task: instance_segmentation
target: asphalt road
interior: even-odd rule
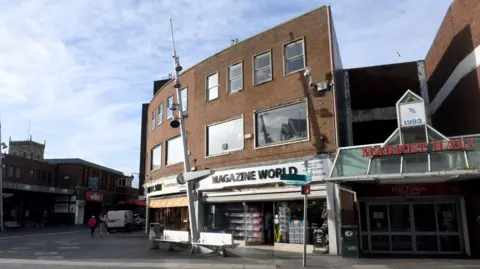
[[[142,233],[132,234],[119,234],[92,238],[87,230],[78,230],[73,231],[49,232],[45,234],[33,234],[6,236],[0,236],[0,269],[9,269],[13,268],[22,269],[58,269],[63,268],[74,269],[97,268],[242,268],[268,269],[289,268],[301,268],[301,254],[295,253],[284,253],[247,248],[238,248],[235,257],[224,258],[210,255],[194,256],[181,252],[168,252],[165,245],[161,249],[151,250],[147,237],[138,237]],[[312,268],[333,269],[348,269],[352,268],[361,269],[445,269],[480,268],[480,261],[468,260],[445,260],[435,259],[427,260],[405,259],[347,259],[336,256],[309,255],[307,262],[308,267]]]

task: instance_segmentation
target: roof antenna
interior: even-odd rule
[[[31,140],[32,139],[30,134],[31,124],[31,118],[29,118],[28,128],[27,135],[27,140]]]

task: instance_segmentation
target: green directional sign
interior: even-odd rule
[[[305,175],[299,175],[285,174],[281,174],[280,177],[281,180],[296,181],[300,181],[305,182],[306,178]]]

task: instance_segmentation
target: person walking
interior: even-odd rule
[[[101,216],[100,223],[100,229],[101,235],[102,237],[105,232],[105,235],[109,235],[107,227],[108,219],[108,218],[107,214],[103,214],[105,215]]]
[[[95,230],[96,223],[97,225],[97,221],[95,217],[96,216],[92,216],[90,220],[89,219],[88,224],[89,226],[91,231],[91,235],[93,238]]]

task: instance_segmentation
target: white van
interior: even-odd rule
[[[136,228],[136,224],[133,213],[131,210],[119,210],[117,211],[109,211],[107,212],[108,220],[107,225],[107,229],[110,233],[113,230],[119,230],[128,231],[133,230]]]

